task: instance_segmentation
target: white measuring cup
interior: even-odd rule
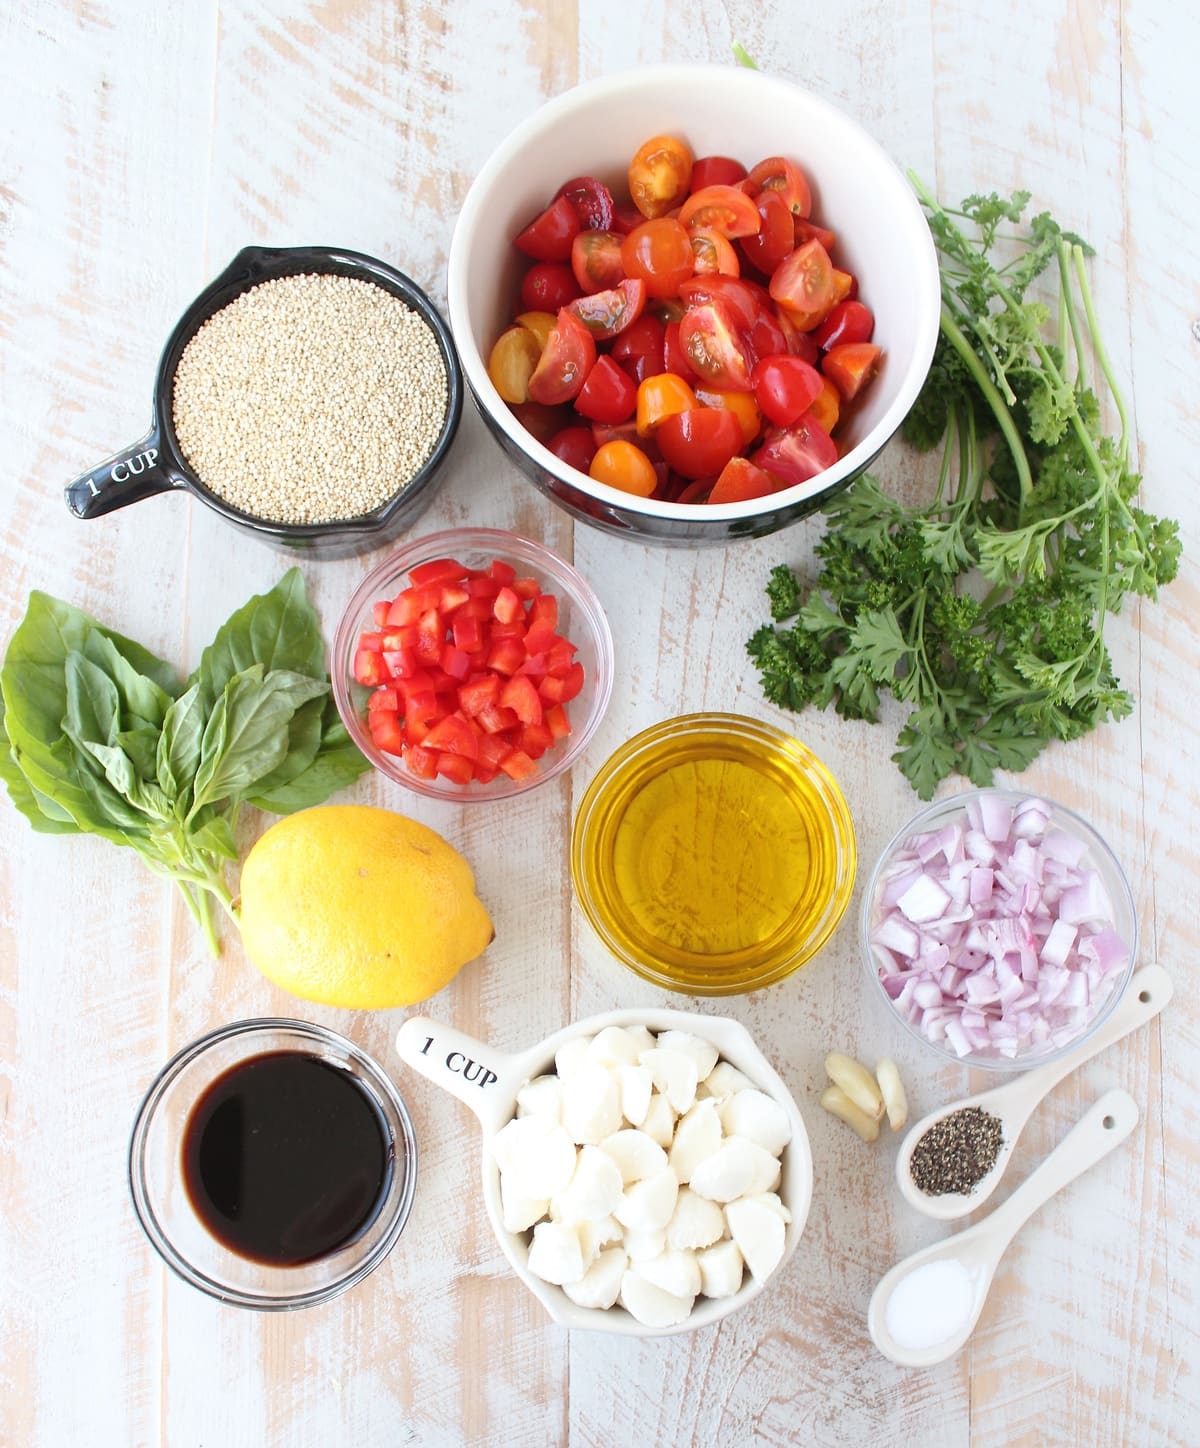
[[[519,1054],[504,1054],[461,1032],[420,1015],[403,1021],[396,1039],[397,1053],[406,1064],[471,1107],[483,1130],[482,1195],[496,1239],[515,1272],[545,1307],[551,1319],[564,1326],[646,1337],[693,1330],[713,1323],[748,1303],[765,1286],[747,1272],[739,1293],[725,1299],[698,1298],[684,1323],[664,1329],[642,1325],[622,1308],[592,1309],[576,1306],[559,1287],[543,1281],[528,1269],[528,1234],[512,1234],[503,1226],[499,1174],[490,1146],[497,1132],[516,1114],[518,1090],[534,1077],[553,1072],[556,1052],[573,1038],[594,1036],[604,1028],[642,1026],[657,1034],[667,1030],[686,1031],[711,1043],[722,1056],[786,1111],[792,1136],[782,1155],[779,1195],[792,1216],[785,1233],[784,1255],[773,1277],[793,1253],[803,1231],[812,1197],[812,1160],[806,1127],[789,1090],[741,1024],[731,1019],[660,1009],[627,1009],[591,1016],[559,1031]]]

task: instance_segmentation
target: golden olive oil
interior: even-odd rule
[[[696,994],[733,994],[778,979],[810,957],[829,936],[847,905],[855,871],[854,837],[844,799],[825,767],[801,743],[759,722],[729,715],[699,715],[668,721],[636,737],[614,755],[589,788],[576,819],[572,868],[580,903],[605,942],[627,965],[663,985]]]

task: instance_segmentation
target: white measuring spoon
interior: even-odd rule
[[[903,1367],[926,1367],[952,1356],[966,1343],[980,1315],[999,1261],[1016,1232],[1049,1198],[1114,1149],[1132,1132],[1139,1119],[1138,1107],[1127,1091],[1116,1087],[1102,1095],[1039,1167],[996,1209],[982,1221],[900,1262],[881,1279],[870,1300],[867,1322],[872,1339],[882,1354]],[[923,1313],[938,1290],[950,1298],[948,1312],[952,1325],[940,1340],[911,1347],[897,1340],[889,1323],[889,1304],[898,1311],[906,1300]],[[914,1273],[937,1264],[947,1264],[940,1289],[935,1286],[930,1272],[917,1279]]]
[[[1023,1128],[1037,1105],[1062,1079],[1099,1052],[1155,1017],[1169,1003],[1174,989],[1168,973],[1159,965],[1148,965],[1134,974],[1118,1007],[1090,1039],[1062,1057],[1032,1069],[998,1087],[956,1101],[925,1116],[910,1129],[901,1144],[896,1163],[897,1184],[906,1201],[925,1214],[940,1220],[955,1220],[978,1208],[989,1198],[1004,1173]],[[970,1193],[927,1194],[916,1185],[909,1167],[914,1148],[929,1129],[944,1118],[969,1107],[978,1107],[1001,1120],[1002,1143],[992,1168]]]

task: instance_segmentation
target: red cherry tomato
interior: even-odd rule
[[[823,246],[814,239],[793,251],[775,270],[769,284],[769,295],[779,304],[786,307],[790,318],[801,331],[812,330],[827,314],[836,300],[832,261]]]
[[[593,176],[575,178],[565,183],[555,194],[555,201],[564,196],[570,201],[576,212],[581,228],[585,230],[612,230],[615,210],[613,197],[608,187]]]
[[[688,193],[693,167],[693,156],[687,145],[674,136],[658,135],[647,140],[634,155],[628,170],[629,191],[634,204],[644,217],[651,219],[664,216],[681,203]]]
[[[690,237],[681,223],[666,216],[644,222],[621,242],[621,260],[626,276],[640,278],[645,281],[648,296],[652,298],[671,298],[677,295],[681,283],[694,274],[694,259]]]
[[[663,342],[659,365],[655,368],[655,372],[662,371],[672,373],[690,384],[699,380],[698,376],[691,365],[688,355],[680,341],[680,323],[676,321],[666,323],[663,335]]]
[[[747,176],[745,165],[735,159],[726,156],[714,155],[697,159],[693,166],[691,181],[691,191],[695,193],[711,185],[723,185],[736,186]]]
[[[715,273],[737,277],[741,272],[737,253],[731,243],[721,232],[709,228],[693,227],[690,233],[696,273],[701,275]]]
[[[814,341],[819,347],[828,349],[842,344],[865,343],[870,341],[874,331],[874,316],[870,309],[859,301],[848,298],[836,304],[812,335]]]
[[[637,388],[623,370],[607,355],[601,355],[589,372],[575,403],[576,411],[590,420],[613,424],[623,422],[633,415],[637,400]]]
[[[658,425],[655,436],[664,458],[672,470],[689,479],[698,479],[718,474],[743,445],[742,430],[736,417],[730,411],[700,407],[690,411],[669,415]]]
[[[596,349],[594,340],[584,324],[566,308],[560,310],[538,364],[529,380],[528,393],[533,402],[552,405],[573,400],[579,393],[596,359]]]
[[[809,240],[817,239],[828,252],[832,252],[836,243],[836,234],[827,228],[820,226],[805,218],[794,216],[794,227],[795,245],[799,247]]]
[[[585,294],[614,287],[623,279],[626,273],[621,260],[621,238],[617,233],[608,231],[581,231],[574,237],[569,255],[572,271],[581,291]]]
[[[838,457],[837,446],[829,435],[810,418],[806,417],[786,429],[776,429],[768,433],[762,446],[750,457],[750,461],[789,487],[806,481],[834,464]]]
[[[821,362],[822,373],[834,384],[843,400],[853,399],[877,369],[881,355],[880,347],[871,343],[856,343],[836,346],[827,351]]]
[[[778,265],[794,248],[794,233],[792,217],[779,191],[769,190],[759,193],[754,202],[761,221],[758,233],[743,237],[740,244],[743,255],[761,272],[769,277]]]
[[[679,222],[685,227],[715,230],[730,238],[745,237],[758,232],[762,222],[754,201],[737,187],[713,185],[690,194],[679,212]]]
[[[568,309],[582,321],[592,335],[600,341],[615,337],[637,321],[643,313],[646,301],[646,285],[640,278],[622,280],[616,287],[593,293],[570,302]]]
[[[723,468],[706,501],[714,504],[745,501],[767,496],[775,491],[775,483],[769,474],[743,457],[735,456]]]
[[[524,310],[556,312],[580,294],[580,289],[570,266],[564,262],[536,262],[525,274],[520,285],[520,301]]]
[[[778,190],[792,215],[807,218],[811,210],[811,191],[807,179],[797,165],[788,159],[776,156],[760,161],[750,172],[748,180],[755,196],[766,190]]]
[[[687,305],[719,299],[727,305],[740,331],[744,350],[750,368],[761,357],[787,351],[787,343],[769,296],[763,288],[748,278],[733,278],[717,274],[710,274],[682,283],[679,298]]]
[[[656,317],[643,313],[632,325],[622,330],[613,341],[611,356],[636,384],[663,370],[664,348],[664,325]]]
[[[691,368],[701,378],[719,389],[751,392],[749,348],[738,322],[738,318],[728,303],[718,297],[710,301],[690,306],[679,324],[679,341]]]
[[[751,373],[755,399],[763,414],[778,427],[787,427],[796,422],[812,405],[822,391],[822,375],[813,367],[795,356],[768,356],[757,363]]]
[[[513,243],[518,249],[537,260],[563,262],[570,259],[572,241],[581,229],[578,217],[570,201],[563,197],[555,201],[515,238]]]
[[[562,429],[547,441],[546,445],[550,451],[568,465],[586,474],[596,451],[596,445],[590,428],[579,425]]]
[[[791,355],[799,357],[812,365],[816,365],[820,355],[820,350],[811,333],[799,330],[783,308],[775,308],[775,318],[784,336],[787,352]]]

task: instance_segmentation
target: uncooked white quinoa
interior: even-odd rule
[[[173,421],[179,444],[188,463],[209,490],[239,510],[263,520],[289,525],[321,523],[355,518],[381,505],[407,484],[430,455],[443,426],[448,400],[447,371],[434,333],[418,313],[380,286],[353,277],[312,273],[276,278],[247,290],[208,319],[184,348],[174,378]]]

